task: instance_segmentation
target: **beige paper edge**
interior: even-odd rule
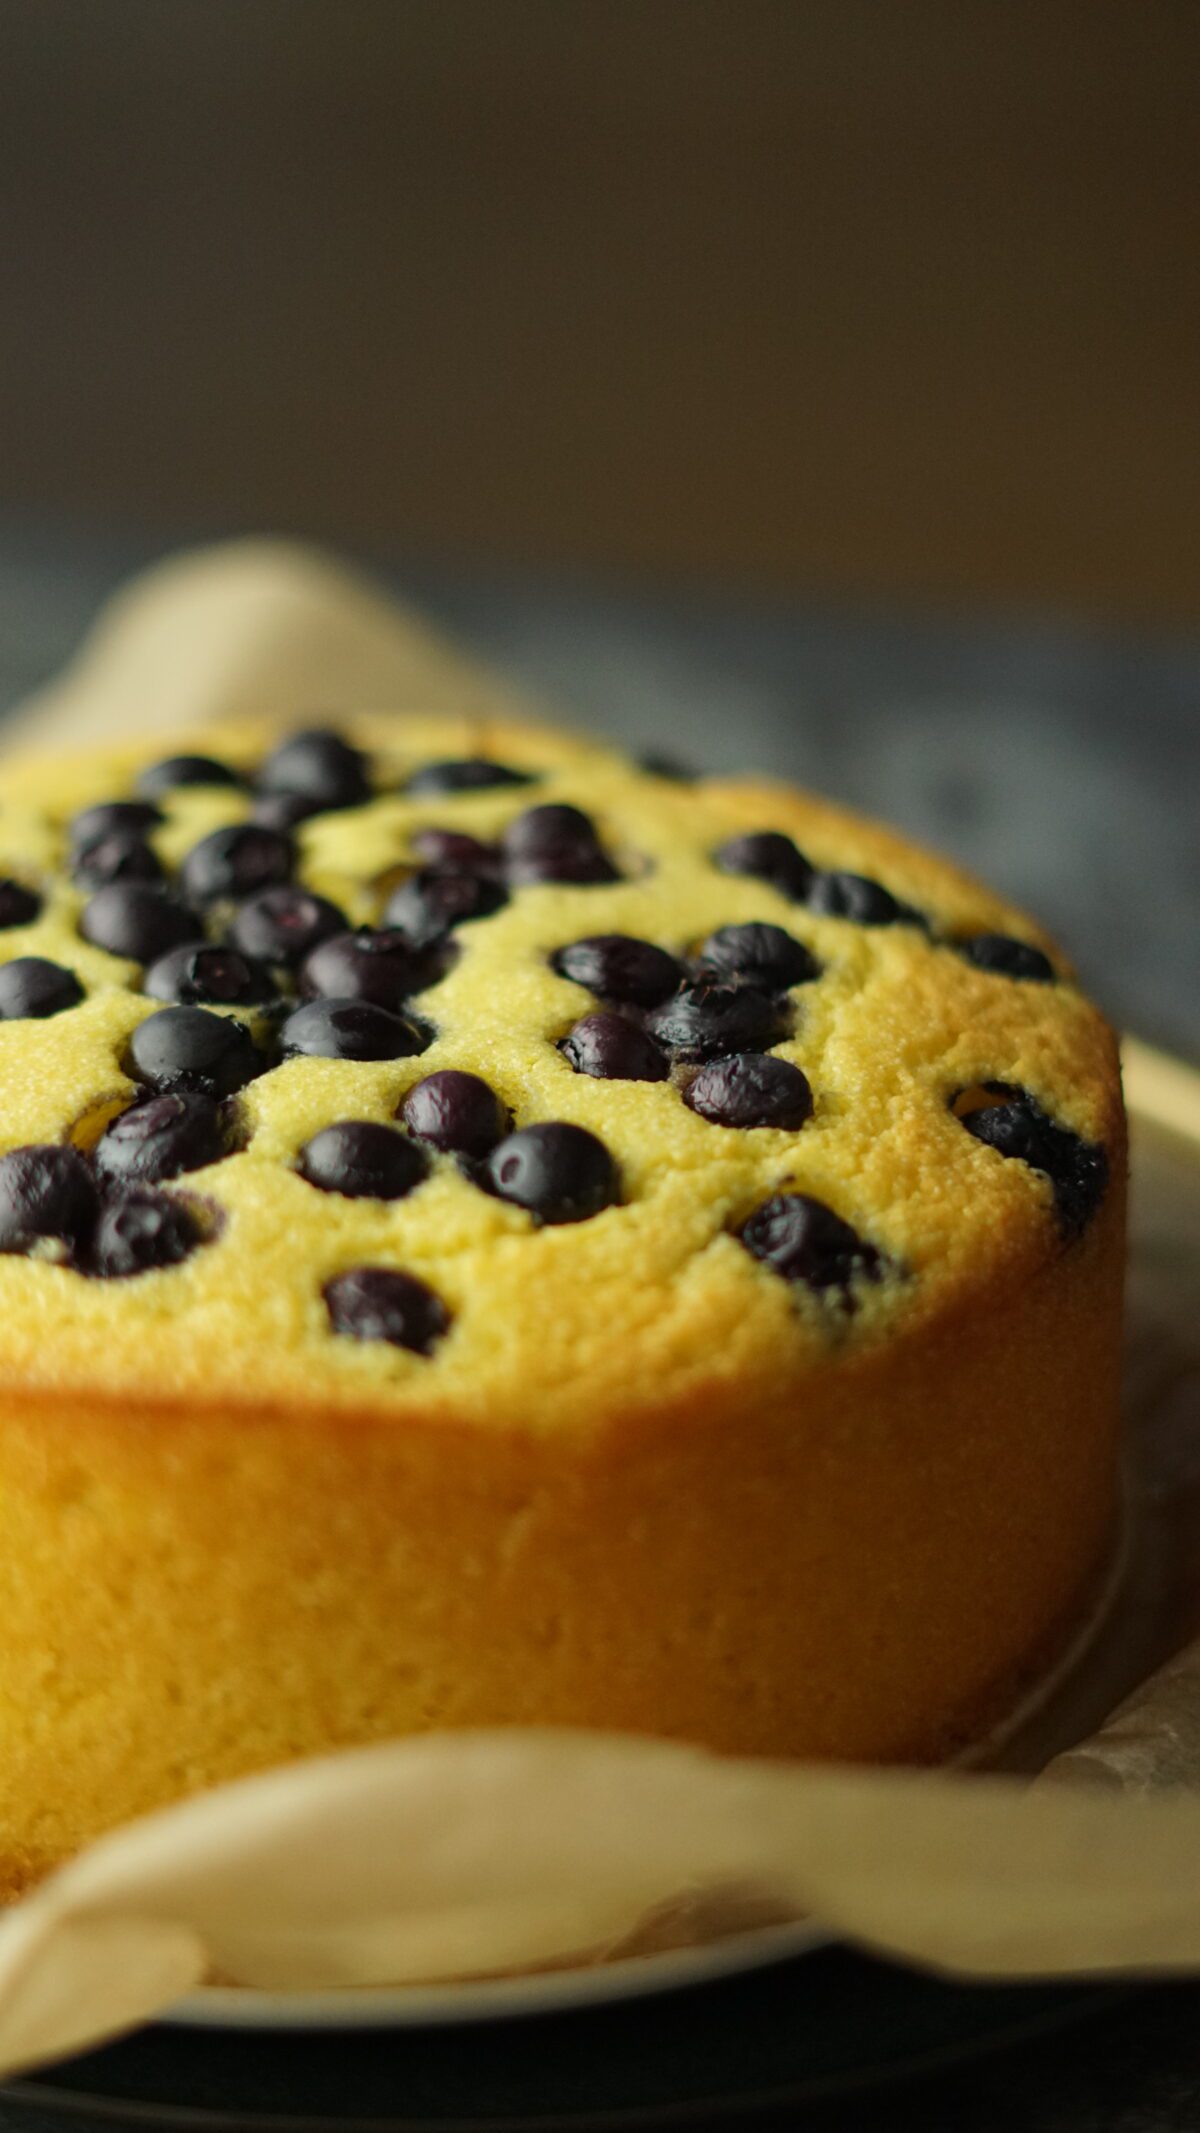
[[[1011,1977],[1148,1973],[1200,1968],[1200,1795],[1179,1779],[1200,1780],[1200,1655],[1192,1651],[1131,1702],[1104,1735],[1061,1761],[1056,1782],[801,1768],[726,1760],[660,1741],[536,1730],[426,1737],[275,1771],[183,1804],[102,1840],[0,1924],[0,2073],[55,2057],[145,2019],[213,1972],[247,1985],[284,1989],[423,1980],[528,1969],[617,1946],[658,1906],[700,1891],[755,1894],[866,1946],[955,1975]],[[8,738],[41,746],[247,715],[309,716],[361,704],[486,713],[528,711],[520,699],[353,578],[306,552],[266,542],[238,545],[163,565],[115,601],[80,660],[13,723]]]

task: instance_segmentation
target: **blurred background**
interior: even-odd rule
[[[599,725],[641,735],[666,727],[701,761],[751,760],[822,783],[951,846],[1056,924],[1116,1013],[1200,1053],[1196,770],[1200,729],[1200,8],[1188,0],[366,0],[8,0],[0,16],[3,245],[0,249],[0,688],[10,700],[52,667],[121,572],[180,540],[256,527],[298,533],[372,560],[471,638]]]

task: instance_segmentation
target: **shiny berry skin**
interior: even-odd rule
[[[300,990],[308,996],[363,1000],[385,1008],[397,1010],[410,993],[420,990],[431,977],[427,962],[399,931],[362,928],[332,935],[311,951],[300,968]]]
[[[87,1271],[99,1279],[120,1279],[179,1264],[203,1242],[203,1233],[194,1212],[181,1201],[144,1186],[138,1186],[103,1204],[87,1261]]]
[[[79,931],[86,940],[109,952],[143,964],[153,963],[172,949],[202,937],[203,929],[196,912],[148,884],[132,883],[112,883],[93,894],[80,916]]]
[[[1050,983],[1055,981],[1056,973],[1048,957],[1037,947],[1012,937],[993,933],[984,933],[954,942],[956,951],[979,970],[1017,980]]]
[[[321,811],[359,806],[372,796],[367,758],[334,730],[310,729],[290,736],[273,751],[260,766],[256,782],[261,793],[287,793],[314,802]]]
[[[237,907],[229,924],[229,941],[243,954],[267,964],[295,965],[304,959],[320,942],[346,930],[346,916],[331,902],[300,887],[285,885],[261,891]]]
[[[423,1050],[429,1040],[425,1031],[410,1019],[363,1000],[321,998],[296,1009],[281,1026],[280,1045],[284,1057],[305,1056],[361,1061],[379,1061],[410,1056]]]
[[[301,1148],[297,1162],[298,1173],[317,1189],[351,1198],[369,1198],[390,1201],[406,1196],[427,1175],[427,1161],[415,1145],[392,1127],[367,1121],[341,1121],[323,1129]]]
[[[502,860],[498,847],[484,842],[464,832],[436,826],[427,826],[414,831],[411,840],[412,848],[424,867],[440,872],[473,874],[499,879],[502,870]]]
[[[791,1063],[768,1054],[741,1053],[703,1065],[687,1088],[684,1099],[690,1108],[710,1123],[740,1129],[775,1128],[788,1131],[798,1131],[811,1115],[814,1101],[806,1076]]]
[[[39,916],[42,908],[42,898],[23,884],[8,878],[2,878],[0,882],[0,931],[34,923]]]
[[[683,977],[682,967],[673,956],[650,942],[616,933],[583,938],[558,949],[551,959],[553,969],[606,1001],[643,1007],[656,1006],[677,988]]]
[[[449,1328],[450,1315],[438,1295],[415,1277],[388,1267],[355,1267],[326,1284],[323,1294],[334,1333],[363,1341],[382,1341],[427,1356]]]
[[[740,834],[728,840],[714,855],[714,863],[724,872],[762,880],[794,902],[804,902],[815,874],[812,865],[788,837],[776,831],[758,831]]]
[[[269,1063],[239,1020],[190,1006],[171,1006],[153,1013],[137,1027],[129,1040],[127,1062],[131,1077],[159,1091],[194,1090],[217,1097],[230,1095],[266,1069]]]
[[[255,824],[278,831],[289,832],[298,825],[322,812],[321,804],[317,801],[297,794],[285,793],[264,793],[256,796],[250,811],[250,820]]]
[[[616,1166],[604,1143],[583,1128],[564,1122],[547,1122],[524,1128],[502,1139],[481,1168],[478,1181],[495,1196],[524,1208],[544,1224],[566,1224],[588,1219],[618,1200],[620,1185]]]
[[[808,897],[809,908],[817,915],[840,918],[865,926],[885,926],[895,924],[925,924],[922,916],[900,901],[880,883],[847,871],[822,872],[815,876]]]
[[[71,1253],[79,1252],[91,1235],[98,1211],[98,1193],[86,1160],[71,1146],[50,1144],[21,1147],[0,1157],[0,1252],[22,1252],[41,1239],[56,1239]]]
[[[1108,1185],[1109,1167],[1104,1148],[1057,1124],[1026,1091],[1004,1090],[998,1103],[977,1108],[961,1116],[961,1123],[973,1137],[1005,1158],[1021,1160],[1051,1181],[1058,1220],[1066,1237],[1080,1235],[1101,1203]]]
[[[45,1019],[81,1003],[85,995],[74,972],[43,958],[28,956],[15,958],[0,966],[0,1020]]]
[[[788,1017],[785,1009],[770,997],[749,986],[698,982],[686,984],[646,1017],[646,1028],[655,1041],[681,1061],[702,1062],[736,1052],[765,1051],[788,1033]]]
[[[175,789],[196,786],[239,788],[245,783],[243,775],[227,764],[206,755],[184,754],[163,759],[144,770],[138,781],[138,790],[145,798],[156,799]]]
[[[697,962],[704,976],[722,980],[735,980],[768,991],[782,991],[818,977],[821,967],[807,948],[780,927],[760,921],[726,926],[709,936],[698,951]]]
[[[638,1081],[662,1081],[668,1078],[669,1066],[666,1058],[644,1031],[614,1011],[602,1010],[580,1020],[563,1040],[560,1048],[575,1072],[596,1078]]]
[[[148,997],[173,1004],[243,1006],[265,1005],[275,994],[268,971],[233,948],[200,942],[185,944],[156,959],[144,973],[141,989]]]
[[[788,1282],[798,1282],[818,1292],[837,1290],[847,1301],[856,1282],[879,1280],[884,1265],[880,1253],[822,1202],[804,1194],[787,1192],[775,1196],[758,1208],[741,1229],[740,1240],[750,1254]]]
[[[460,1070],[448,1069],[432,1073],[414,1086],[405,1097],[399,1114],[411,1135],[441,1151],[478,1159],[484,1157],[510,1131],[510,1115],[498,1096],[482,1078]]]
[[[164,820],[161,808],[144,801],[114,801],[96,804],[77,813],[68,824],[68,834],[73,850],[78,851],[112,835],[127,835],[145,838],[146,833]]]
[[[602,846],[592,820],[580,810],[567,804],[548,804],[527,810],[508,826],[502,840],[508,881],[516,886],[555,882],[574,884],[605,884],[620,878]]]
[[[225,898],[240,899],[263,889],[289,881],[295,864],[295,847],[289,835],[251,822],[219,828],[201,840],[187,855],[180,871],[180,886],[185,896],[202,904]]]
[[[406,789],[409,796],[420,797],[440,794],[461,793],[526,785],[535,781],[533,775],[485,758],[470,758],[435,762],[423,766],[409,778]]]
[[[140,834],[133,831],[114,830],[78,848],[71,862],[72,879],[80,886],[97,889],[111,882],[123,881],[162,882],[164,869],[157,855]]]
[[[423,869],[399,885],[389,898],[383,916],[384,926],[399,931],[415,950],[427,949],[445,941],[456,926],[492,915],[508,900],[501,885],[482,876]]]
[[[141,1099],[110,1123],[92,1151],[96,1173],[105,1184],[144,1184],[160,1182],[221,1160],[229,1150],[229,1139],[222,1110],[214,1099],[197,1091],[180,1091]]]

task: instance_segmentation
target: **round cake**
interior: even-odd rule
[[[1039,928],[947,864],[823,802],[766,782],[699,781],[536,727],[378,717],[294,733],[210,728],[164,761],[161,743],[10,763],[0,776],[0,1617],[0,1882],[11,1893],[121,1819],[237,1774],[322,1750],[431,1728],[547,1723],[664,1734],[758,1755],[935,1760],[986,1728],[1071,1632],[1102,1569],[1115,1517],[1125,1147],[1115,1041]]]

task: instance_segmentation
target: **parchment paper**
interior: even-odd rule
[[[1093,1650],[998,1760],[1047,1767],[1042,1776],[849,1770],[733,1760],[647,1739],[546,1730],[434,1735],[301,1764],[210,1793],[109,1836],[53,1878],[0,1923],[0,2073],[59,2056],[149,2017],[214,1974],[231,1983],[287,1990],[464,1978],[589,1960],[654,1944],[654,1920],[671,1915],[671,1942],[729,1931],[749,1917],[808,1916],[859,1944],[954,1975],[1018,1978],[1200,1970],[1200,1643],[1200,1433],[1200,1163],[1181,1136],[1135,1121],[1135,1217],[1128,1400],[1131,1447],[1128,1567]],[[353,707],[528,712],[528,706],[357,581],[299,550],[256,542],[164,565],[112,606],[80,663],[13,722],[10,737],[42,746],[254,712],[309,717]],[[1183,1136],[1192,1083],[1131,1047],[1132,1096],[1166,1086],[1165,1112]]]

